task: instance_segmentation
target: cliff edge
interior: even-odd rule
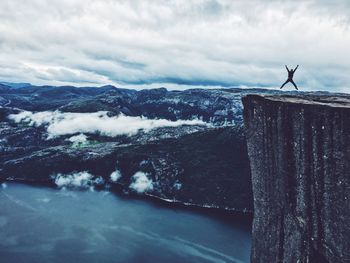
[[[243,97],[244,113],[248,151],[251,166],[254,202],[253,238],[251,260],[256,262],[350,262],[350,96],[344,96],[330,95],[324,96],[302,95],[298,96],[274,95],[248,95]]]

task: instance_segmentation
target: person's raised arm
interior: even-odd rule
[[[286,64],[285,66],[286,69],[289,73],[289,70]]]
[[[297,66],[294,70],[294,73],[296,71],[299,66],[298,64]]]

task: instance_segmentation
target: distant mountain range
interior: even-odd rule
[[[29,83],[18,83],[4,82],[0,82],[0,84],[11,87],[12,88],[21,88],[25,87],[30,86],[32,85]]]
[[[212,207],[241,211],[253,211],[250,175],[243,125],[241,96],[250,93],[279,93],[279,91],[256,89],[193,89],[182,91],[169,91],[164,88],[137,91],[129,89],[122,89],[111,86],[78,88],[71,86],[35,86],[25,83],[14,84],[3,82],[0,86],[0,180],[10,180],[55,185],[57,177],[64,178],[67,187],[78,187],[85,186],[114,189],[129,194],[143,194],[169,201],[199,206]],[[87,172],[89,176],[83,177],[81,172]],[[145,176],[134,176],[141,173]],[[135,184],[142,188],[134,188]]]

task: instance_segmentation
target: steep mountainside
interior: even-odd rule
[[[24,86],[5,86],[0,91],[0,171],[0,179],[45,184],[61,187],[80,187],[110,188],[130,194],[135,193],[149,195],[175,202],[240,211],[252,211],[252,200],[250,172],[242,123],[241,90],[204,90],[168,91],[164,88],[140,91],[120,89],[108,85],[100,88],[48,87]]]

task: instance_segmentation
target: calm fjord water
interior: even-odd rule
[[[8,184],[0,188],[0,263],[23,262],[27,263],[48,262],[82,262],[86,263],[95,262],[167,262],[249,262],[251,237],[249,225],[237,222],[231,222],[188,210],[164,208],[141,200],[122,198],[108,192],[102,192],[58,190],[42,187],[36,187],[18,184]]]

